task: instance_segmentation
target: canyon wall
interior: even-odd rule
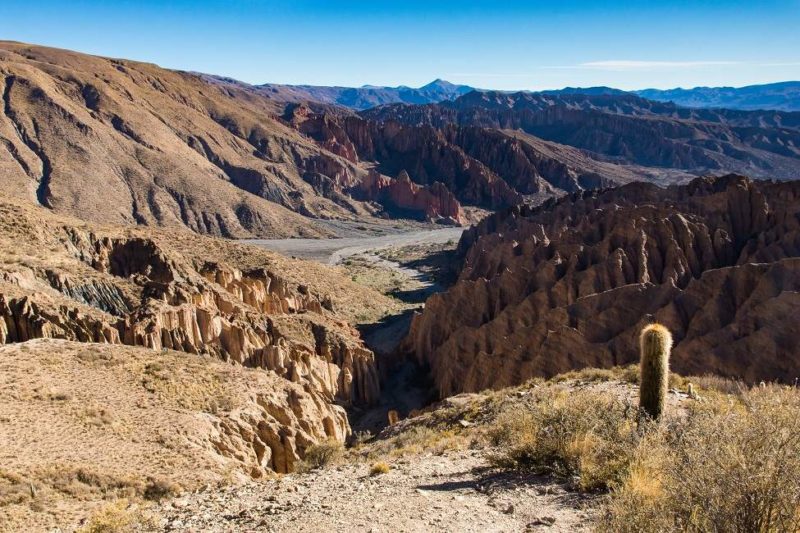
[[[664,323],[675,335],[672,368],[682,374],[712,373],[756,382],[763,379],[790,382],[800,375],[800,343],[794,323],[800,311],[800,182],[755,182],[733,175],[720,178],[700,178],[687,185],[663,189],[641,182],[606,191],[578,193],[536,208],[521,206],[497,213],[464,233],[458,249],[463,261],[458,282],[449,291],[430,297],[422,313],[415,316],[403,347],[430,366],[441,395],[514,385],[534,376],[551,376],[574,368],[622,365],[638,361],[636,337],[644,324],[654,320]]]

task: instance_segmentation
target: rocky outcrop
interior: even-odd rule
[[[379,202],[391,212],[408,214],[410,217],[448,224],[461,225],[465,223],[464,215],[460,204],[449,190],[439,181],[428,187],[424,187],[414,184],[406,171],[402,171],[395,180],[373,171],[357,186],[357,197]]]
[[[800,310],[800,188],[798,183],[760,183],[736,176],[698,179],[687,185],[665,189],[639,183],[601,192],[581,193],[534,208],[520,206],[492,216],[465,233],[458,247],[463,263],[459,280],[448,292],[430,297],[422,313],[414,318],[404,348],[430,366],[441,395],[512,385],[536,375],[549,376],[575,368],[627,364],[637,361],[636,336],[644,324],[654,319],[667,325],[676,340],[671,366],[679,373],[713,373],[753,381],[774,379],[790,381],[800,375],[800,341],[791,323]]]
[[[417,184],[429,187],[440,182],[462,202],[494,208],[512,205],[521,200],[521,196],[514,191],[490,169],[447,141],[441,133],[430,127],[417,128],[396,123],[384,124],[364,120],[356,116],[325,109],[315,112],[302,104],[288,107],[285,117],[288,123],[316,141],[319,145],[346,155],[352,162],[366,162],[385,175],[398,175],[405,169]],[[361,176],[361,181],[367,180],[366,187],[360,187],[355,183],[355,191],[372,188],[373,177],[368,174]]]
[[[64,306],[48,308],[36,302],[35,296],[26,296],[15,298],[0,294],[0,344],[20,342],[38,338],[58,338],[76,340],[83,342],[95,342],[116,344],[121,342],[119,332],[113,323],[108,323],[83,313],[77,309]]]
[[[250,367],[261,368],[317,394],[327,402],[348,405],[369,405],[379,397],[379,382],[374,355],[363,344],[357,331],[333,313],[335,298],[320,289],[313,279],[303,284],[270,265],[253,250],[232,244],[213,256],[209,255],[216,242],[196,243],[197,235],[186,240],[189,246],[209,247],[199,253],[175,252],[169,243],[186,238],[185,234],[155,238],[112,231],[98,232],[5,204],[0,204],[0,217],[7,222],[0,233],[0,246],[27,254],[30,259],[20,263],[8,262],[0,271],[0,343],[16,343],[38,338],[49,338],[146,347],[156,351],[171,350],[204,355]],[[238,261],[246,267],[232,266]],[[40,249],[50,249],[42,256]]]
[[[225,416],[219,417],[214,422],[214,429],[208,437],[218,454],[235,460],[249,469],[250,476],[261,477],[264,471],[283,473],[293,472],[297,463],[305,456],[306,449],[319,442],[331,439],[343,442],[349,437],[351,431],[345,411],[340,406],[332,405],[317,393],[287,386],[281,386],[253,393],[253,401]]]

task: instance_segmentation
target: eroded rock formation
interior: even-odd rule
[[[379,202],[394,212],[406,213],[414,217],[437,222],[460,225],[465,223],[464,215],[460,204],[453,194],[439,181],[428,187],[424,187],[414,184],[406,171],[402,171],[395,180],[372,171],[358,186],[358,195],[363,198]]]
[[[415,317],[404,347],[430,366],[441,395],[512,385],[536,375],[549,376],[572,369],[627,364],[637,361],[636,336],[643,325],[654,319],[668,326],[676,341],[671,363],[676,372],[694,374],[711,373],[753,381],[774,379],[790,381],[800,376],[800,340],[795,325],[800,307],[800,183],[754,182],[739,176],[698,179],[685,186],[664,188],[638,183],[602,192],[580,193],[536,208],[516,207],[490,217],[464,234],[458,248],[464,262],[458,282],[447,292],[430,297],[422,314]]]
[[[545,140],[581,149],[594,158],[654,167],[680,169],[696,174],[706,172],[741,172],[758,177],[788,179],[796,179],[800,157],[800,120],[795,113],[772,111],[744,111],[720,109],[696,109],[682,108],[670,103],[653,102],[631,94],[529,93],[479,92],[475,91],[450,102],[426,105],[387,105],[364,111],[360,115],[367,120],[400,123],[411,126],[430,126],[440,129],[452,126],[518,130]]]
[[[159,234],[131,233],[114,229],[98,230],[59,219],[41,208],[33,210],[14,204],[0,204],[0,244],[8,257],[0,269],[0,344],[17,343],[39,338],[146,347],[156,352],[174,350],[266,370],[303,393],[278,402],[265,390],[261,394],[270,401],[257,401],[253,411],[227,421],[220,431],[220,446],[234,454],[233,438],[253,443],[260,464],[285,472],[302,456],[303,450],[317,438],[345,439],[350,431],[344,411],[333,406],[368,405],[378,400],[379,383],[374,354],[363,345],[357,331],[331,309],[348,306],[345,299],[361,291],[331,272],[311,273],[322,266],[308,265],[310,279],[304,283],[269,252],[185,233]],[[325,416],[309,421],[318,412]],[[192,249],[176,249],[188,244]],[[326,276],[322,284],[316,278]]]

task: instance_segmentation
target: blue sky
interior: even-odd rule
[[[513,90],[608,85],[626,89],[707,85],[741,85],[800,79],[800,0],[722,1],[515,1],[335,1],[199,0],[190,1],[0,0],[0,37],[103,55],[148,61],[166,67],[225,75],[253,83],[275,82],[358,86],[364,84],[418,86],[438,77],[479,87]]]

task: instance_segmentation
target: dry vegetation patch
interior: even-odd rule
[[[777,532],[800,531],[800,420],[797,416],[800,405],[800,391],[790,387],[769,386],[744,392],[738,397],[693,404],[686,419],[653,432],[635,454],[627,475],[611,494],[607,515],[601,525],[603,531],[692,531]]]
[[[597,527],[603,531],[643,532],[694,531],[775,532],[800,531],[800,398],[800,389],[773,384],[749,389],[736,381],[706,376],[689,378],[673,375],[664,419],[659,425],[640,418],[633,367],[604,370],[586,369],[545,382],[538,379],[519,387],[451,397],[435,407],[388,428],[377,438],[350,451],[355,457],[372,462],[416,454],[440,454],[447,451],[468,448],[485,450],[491,467],[504,471],[535,474],[560,480],[569,490],[599,494],[602,502],[602,518]],[[692,399],[684,392],[692,382],[697,395]]]
[[[344,446],[341,442],[331,439],[311,446],[306,450],[303,462],[298,466],[297,470],[301,472],[307,472],[311,470],[323,468],[340,460],[344,454]]]

